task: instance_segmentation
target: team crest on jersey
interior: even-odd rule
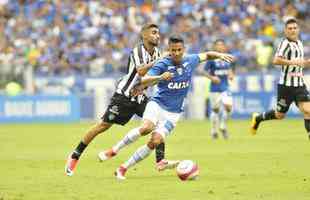
[[[108,115],[109,120],[111,120],[115,119],[115,114],[112,113]]]
[[[183,65],[184,69],[185,68],[189,65],[189,62],[185,62]]]
[[[285,99],[280,99],[278,103],[279,105],[283,106],[287,106],[286,101]]]
[[[120,114],[119,113],[119,109],[117,105],[112,106],[109,110],[110,112],[116,115]],[[114,117],[115,117],[115,116],[114,115]]]
[[[183,68],[177,68],[177,73],[180,75],[184,74],[183,73]]]

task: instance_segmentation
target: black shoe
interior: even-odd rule
[[[221,132],[224,139],[228,139],[229,137],[229,133],[228,135],[227,129],[220,129]]]
[[[212,140],[213,139],[218,139],[218,135],[215,131],[215,133],[211,133]]]

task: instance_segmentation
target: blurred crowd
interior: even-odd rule
[[[212,42],[218,38],[223,38],[229,47],[229,51],[237,57],[236,70],[240,72],[255,70],[266,71],[271,68],[270,61],[273,54],[273,48],[282,36],[283,20],[289,16],[297,17],[301,26],[301,37],[304,42],[306,55],[309,55],[310,27],[310,3],[306,0],[289,1],[285,0],[155,0],[151,1],[145,0],[0,0],[0,74],[20,74],[28,67],[33,67],[36,74],[58,76],[76,74],[94,76],[126,71],[127,59],[131,49],[139,39],[140,28],[143,23],[151,21],[156,23],[160,26],[161,38],[161,46],[164,50],[168,35],[174,32],[181,33],[186,37],[188,53],[194,53],[212,48]]]

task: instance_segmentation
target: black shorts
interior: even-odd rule
[[[310,101],[310,95],[306,87],[305,86],[297,87],[291,87],[278,84],[278,88],[277,105],[277,111],[282,113],[286,113],[288,111],[291,104],[294,101],[297,107],[299,102],[305,102]]]
[[[104,122],[113,123],[117,124],[124,125],[131,119],[134,114],[139,115],[137,116],[142,117],[148,100],[146,96],[145,96],[143,101],[139,104],[137,101],[133,101],[129,98],[121,94],[115,93],[114,93],[106,110],[104,114],[101,118]]]

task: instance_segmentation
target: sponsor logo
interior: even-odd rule
[[[172,70],[175,69],[175,66],[168,66],[168,70]]]
[[[168,84],[168,88],[171,89],[183,89],[189,87],[189,83],[190,85],[189,81],[185,82],[171,82]]]
[[[228,75],[229,70],[225,69],[221,69],[223,70],[217,70],[213,73],[218,76],[224,75]]]
[[[294,77],[302,77],[303,75],[303,73],[301,72],[289,72],[288,75]]]

